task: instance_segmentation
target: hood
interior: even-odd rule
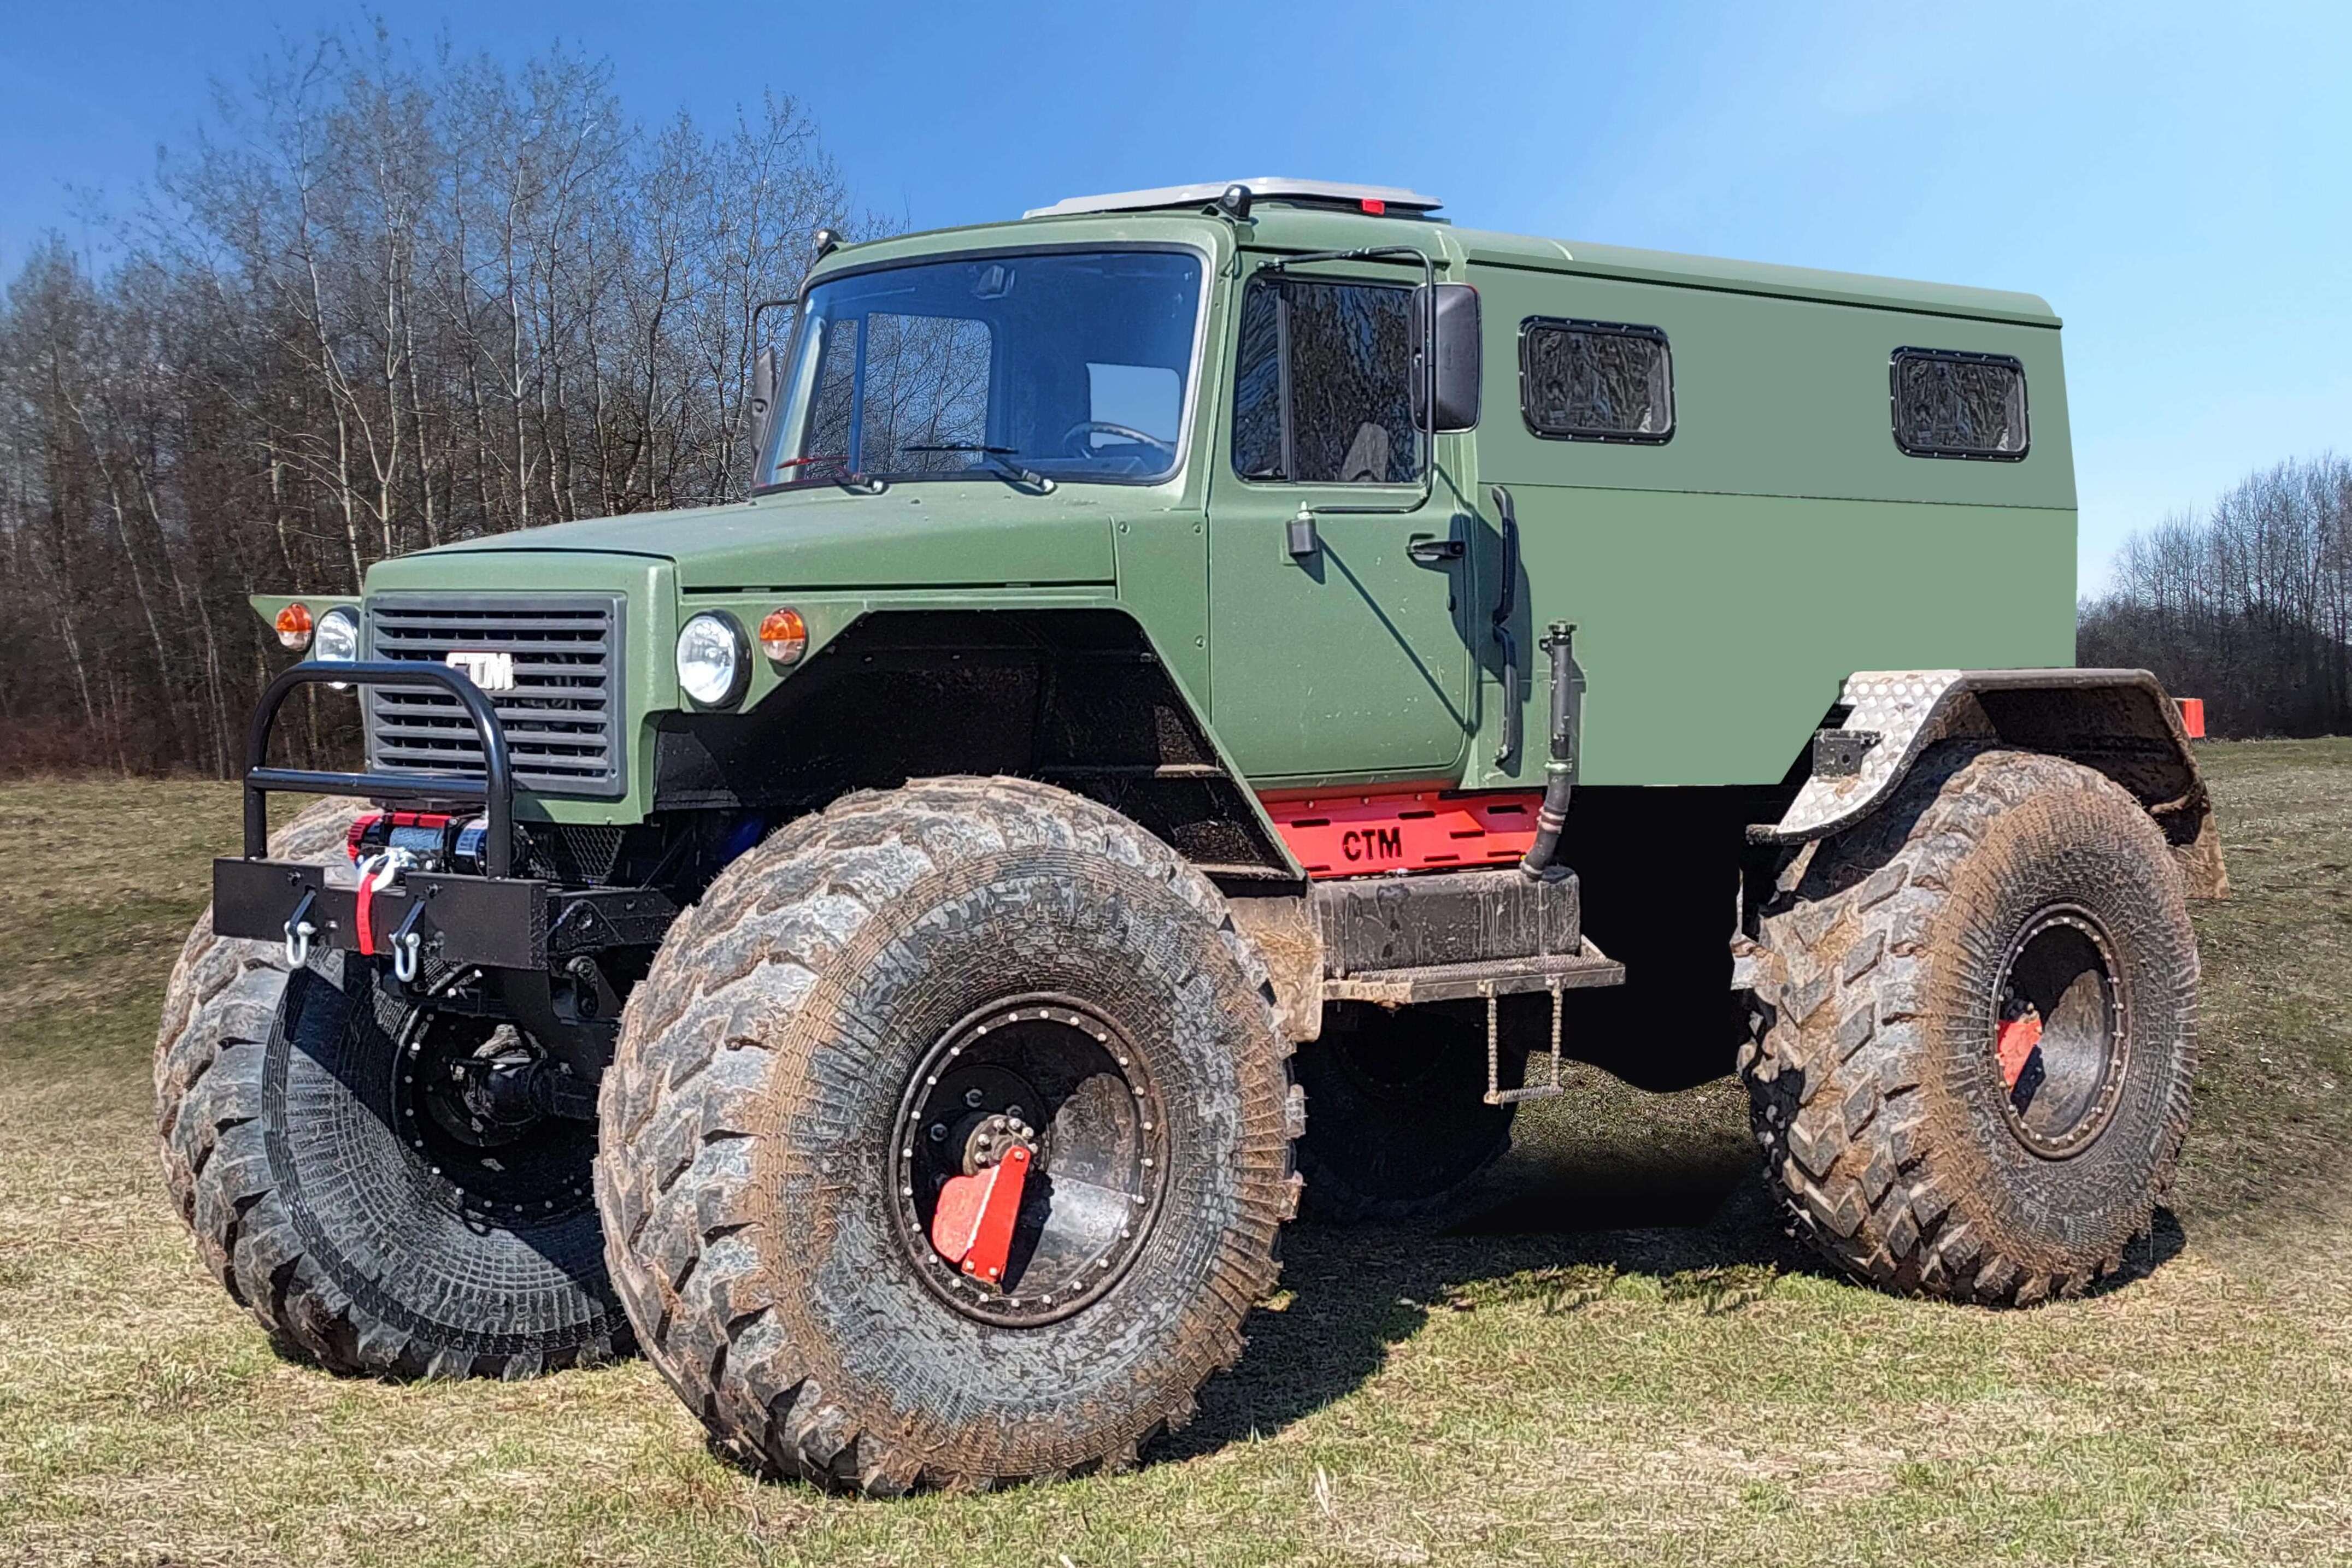
[[[858,589],[967,585],[1109,583],[1114,580],[1113,514],[1098,486],[1089,495],[1072,486],[1043,497],[1023,494],[992,479],[898,484],[879,496],[851,496],[834,490],[778,495],[723,507],[628,515],[554,525],[446,545],[405,559],[421,566],[445,558],[528,553],[625,555],[673,561],[679,588]]]

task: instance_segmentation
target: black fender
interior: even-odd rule
[[[869,611],[856,618],[750,711],[657,714],[653,735],[654,810],[723,809],[757,812],[778,823],[819,809],[848,789],[896,788],[910,779],[961,773],[1034,778],[1100,801],[1138,821],[1215,879],[1297,889],[1305,876],[1196,705],[1139,622],[1121,608],[1024,606]]]
[[[1791,845],[1832,835],[1864,819],[1885,802],[1928,746],[1946,739],[1979,737],[2018,749],[2064,757],[2100,771],[2131,792],[2165,831],[2190,898],[2226,898],[2228,880],[2207,788],[2178,707],[2152,674],[2140,669],[1874,670],[1846,679],[1832,724],[1815,735],[1809,772],[1779,821],[1749,829],[1752,842]]]

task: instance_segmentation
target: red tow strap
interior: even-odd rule
[[[373,870],[368,862],[362,862],[360,867],[361,873],[354,899],[354,919],[357,950],[360,955],[373,956],[375,953],[372,918],[372,904],[373,894]]]
[[[993,1284],[1001,1284],[1008,1260],[1013,1232],[1032,1155],[1026,1145],[1015,1145],[994,1165],[977,1174],[952,1177],[941,1188],[931,1228],[931,1240],[936,1250],[968,1276]]]

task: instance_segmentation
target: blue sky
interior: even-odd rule
[[[1124,4],[790,5],[500,4],[383,5],[395,34],[512,57],[559,38],[612,60],[629,110],[652,120],[684,105],[719,115],[771,89],[798,96],[867,202],[919,227],[980,220],[1087,191],[1273,172],[1404,184],[1441,195],[1455,221],[1484,227],[2030,290],[2063,314],[2083,521],[2083,588],[2095,589],[2121,538],[2280,458],[2352,445],[2352,3],[2299,5],[1826,4],[1799,9],[1749,5]],[[227,0],[195,5],[119,0],[102,5],[15,5],[0,37],[0,271],[13,273],[32,237],[51,225],[80,237],[81,190],[120,205],[165,147],[188,142],[209,100],[208,78],[235,78],[278,37],[364,20],[358,5]]]

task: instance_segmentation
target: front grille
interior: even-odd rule
[[[367,601],[369,656],[381,660],[445,663],[453,651],[479,651],[512,654],[515,688],[488,694],[503,726],[517,786],[541,793],[611,797],[625,791],[620,683],[623,599],[616,594],[385,594]],[[368,687],[365,715],[370,767],[394,773],[479,774],[482,750],[475,727],[457,701],[444,691]]]

